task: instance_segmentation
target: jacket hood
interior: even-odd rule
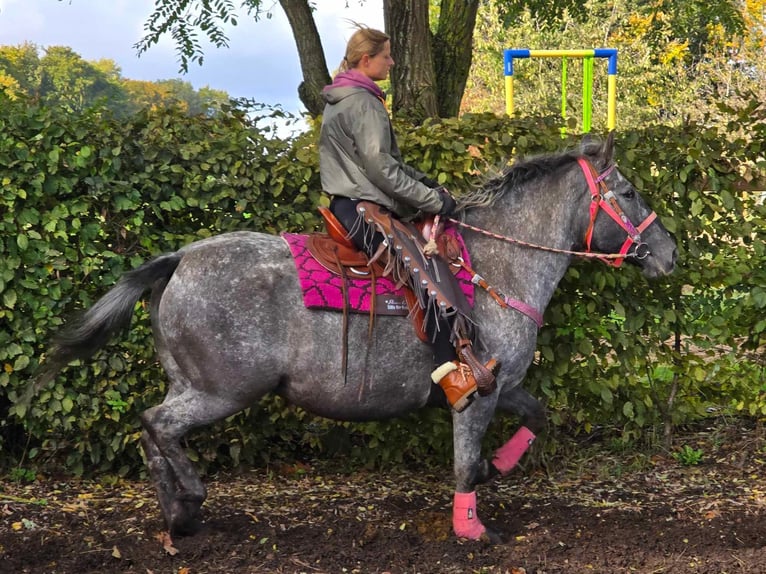
[[[356,94],[369,91],[361,87],[339,87],[327,86],[322,93],[324,100],[329,104],[333,105],[350,96]]]
[[[332,84],[323,88],[323,93],[327,102],[333,104],[341,100],[362,90],[370,93],[381,100],[385,100],[385,94],[377,84],[364,74],[354,69],[339,72],[333,80]]]

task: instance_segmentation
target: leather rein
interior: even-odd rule
[[[653,210],[636,228],[622,209],[613,192],[609,190],[604,181],[615,168],[614,163],[600,174],[588,159],[580,157],[578,161],[588,184],[591,197],[589,225],[585,236],[586,252],[559,249],[535,244],[496,234],[449,217],[451,223],[493,238],[539,250],[588,258],[596,258],[613,267],[620,267],[625,258],[632,257],[644,260],[651,252],[647,244],[641,240],[641,234],[657,217]],[[591,248],[593,232],[596,218],[601,208],[626,232],[627,237],[618,253],[608,254],[594,253]],[[484,288],[501,307],[514,309],[532,319],[540,329],[543,324],[542,313],[527,303],[507,297],[490,285],[459,257],[458,263],[472,275],[472,282]],[[630,247],[635,244],[636,248],[629,254]]]

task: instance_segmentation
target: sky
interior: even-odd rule
[[[229,96],[247,98],[270,105],[279,104],[286,111],[297,114],[305,110],[298,98],[297,88],[302,79],[298,55],[288,22],[277,0],[264,0],[264,6],[274,5],[272,18],[256,21],[238,8],[238,26],[226,28],[230,48],[204,47],[204,65],[191,63],[187,74],[181,74],[172,39],[168,38],[155,45],[139,57],[133,46],[144,36],[143,27],[154,7],[154,0],[0,0],[0,45],[16,45],[31,42],[43,48],[54,46],[68,46],[87,61],[111,59],[120,67],[124,78],[149,81],[178,78],[191,83],[197,89],[207,86],[228,92]],[[316,0],[315,18],[330,71],[337,67],[343,57],[346,43],[353,31],[350,20],[383,30],[382,0]]]

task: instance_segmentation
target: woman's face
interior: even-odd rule
[[[386,41],[382,50],[374,56],[364,55],[360,61],[359,70],[374,81],[380,81],[385,80],[388,76],[390,68],[394,65],[394,61],[391,56],[391,50],[390,41]]]

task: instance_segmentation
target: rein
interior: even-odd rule
[[[600,174],[588,159],[580,157],[578,161],[588,184],[591,195],[591,202],[589,210],[590,219],[585,238],[587,251],[575,251],[553,248],[497,234],[452,218],[448,220],[456,225],[502,241],[538,250],[586,258],[594,258],[614,267],[620,267],[623,261],[629,257],[644,259],[651,253],[646,243],[642,242],[640,234],[658,217],[654,211],[636,227],[625,214],[612,191],[605,185],[605,180],[614,169],[615,165],[611,165]],[[618,253],[607,254],[595,253],[591,250],[592,236],[599,209],[603,209],[626,233],[627,237]],[[533,320],[540,329],[543,324],[542,313],[527,303],[507,297],[490,285],[477,273],[464,262],[462,258],[458,258],[456,264],[462,267],[471,274],[473,283],[485,289],[489,294],[501,307],[515,309]],[[627,253],[635,243],[636,247],[632,253]]]
[[[458,265],[468,272],[471,276],[471,282],[483,288],[497,303],[500,307],[514,309],[532,319],[537,325],[541,329],[544,323],[542,313],[532,306],[522,301],[508,297],[492,286],[488,284],[484,278],[473,270],[464,260],[462,257],[458,257],[453,265]]]
[[[494,233],[453,218],[447,219],[452,223],[459,226],[499,240],[537,250],[593,259],[599,259],[612,266],[619,267],[624,259],[629,258],[644,259],[651,253],[645,243],[641,242],[640,233],[644,231],[657,217],[654,211],[636,228],[621,209],[613,193],[606,186],[604,181],[616,166],[612,165],[599,175],[588,159],[578,157],[578,162],[582,169],[588,183],[592,199],[590,210],[590,223],[585,238],[587,251],[575,251],[555,248],[541,245]],[[599,208],[604,209],[614,221],[624,229],[628,236],[619,253],[605,254],[591,252],[591,243],[594,224]],[[638,248],[632,253],[627,252],[634,242]],[[638,247],[642,247],[646,250],[639,254]]]

